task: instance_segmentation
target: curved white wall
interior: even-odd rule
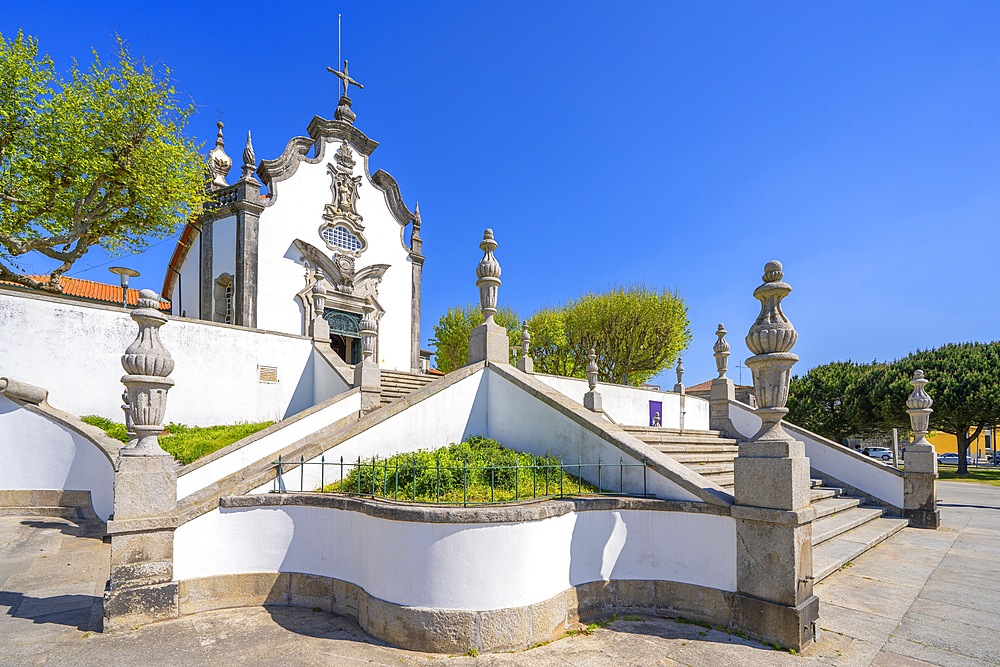
[[[161,340],[176,362],[171,378],[177,383],[169,393],[165,420],[190,425],[213,425],[281,419],[301,411],[329,396],[315,396],[316,373],[334,373],[329,367],[314,368],[313,340],[195,321],[172,319],[160,329]],[[96,414],[118,421],[123,418],[120,399],[123,389],[121,355],[137,334],[137,326],[123,310],[0,289],[0,374],[48,389],[50,404],[75,415]],[[258,365],[277,366],[279,382],[271,384],[258,382]]]
[[[256,572],[296,572],[331,577],[357,584],[372,595],[395,604],[441,609],[487,610],[522,606],[546,600],[572,586],[598,580],[650,579],[676,581],[734,592],[736,585],[735,524],[731,518],[714,515],[648,510],[584,511],[536,521],[497,524],[408,522],[383,519],[348,510],[299,506],[217,509],[179,527],[174,536],[174,578],[180,580],[217,575]]]
[[[650,426],[649,413],[649,401],[662,402],[661,426],[671,428],[680,428],[681,394],[599,382],[597,390],[602,396],[603,407],[608,416],[620,425],[641,426]],[[582,404],[584,394],[590,390],[586,380],[534,373],[533,377],[577,402]],[[707,400],[692,396],[684,396],[684,406],[685,416],[683,425],[687,429],[709,430],[709,405]]]
[[[114,471],[111,463],[100,448],[85,437],[37,413],[24,408],[7,398],[0,395],[0,489],[19,490],[59,490],[90,491],[94,510],[98,517],[106,522],[113,509],[113,489]]]

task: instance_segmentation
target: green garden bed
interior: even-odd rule
[[[556,457],[524,454],[505,447],[495,440],[473,435],[468,440],[431,451],[424,450],[395,455],[387,459],[372,458],[340,463],[329,463],[324,467],[327,478],[338,477],[337,481],[322,487],[321,492],[334,492],[422,503],[475,504],[515,501],[566,495],[599,493],[598,488],[567,472]]]
[[[193,427],[172,423],[166,425],[165,429],[167,433],[159,438],[159,444],[165,451],[183,464],[188,464],[272,425],[272,420],[258,423],[246,423],[205,427]],[[128,441],[124,425],[99,416],[90,415],[80,418],[85,422],[102,429],[107,435],[124,443]]]

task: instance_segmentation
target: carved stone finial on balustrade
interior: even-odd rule
[[[327,294],[326,281],[321,269],[317,267],[314,274],[315,280],[311,290],[313,297],[315,315],[320,317],[324,314]]]
[[[683,394],[684,392],[683,378],[684,372],[683,360],[681,356],[679,356],[675,370],[677,380],[674,386],[674,392]]]
[[[753,439],[787,439],[780,423],[787,411],[786,407],[792,366],[798,361],[798,356],[790,352],[797,340],[797,333],[782,310],[781,302],[793,289],[783,281],[782,263],[772,260],[765,265],[763,283],[755,289],[753,296],[761,302],[761,312],[746,336],[746,345],[755,355],[745,362],[752,372],[755,395],[758,406],[756,413],[762,420],[761,429]]]
[[[718,379],[725,379],[728,366],[728,358],[730,355],[730,346],[725,337],[727,333],[722,322],[717,327],[716,335],[718,339],[713,347],[714,355],[716,361],[718,374]]]
[[[599,368],[597,362],[597,357],[595,349],[591,349],[588,356],[589,362],[587,366],[587,374],[589,390],[584,396],[584,406],[588,409],[598,413],[603,411],[601,394],[596,389],[598,380]]]
[[[477,280],[476,284],[480,291],[481,310],[487,323],[493,323],[497,311],[498,291],[500,284],[501,267],[492,253],[498,248],[491,229],[486,229],[480,247],[485,255],[478,265],[476,270]]]
[[[913,436],[913,445],[931,444],[925,440],[929,430],[929,421],[932,410],[933,401],[924,388],[929,381],[925,379],[923,370],[916,370],[910,383],[914,388],[906,402],[910,419]]]
[[[124,423],[127,435],[130,441],[135,438],[135,434],[133,428],[131,413],[131,408],[129,402],[128,390],[124,389],[122,395],[123,404],[120,406],[124,413]]]
[[[210,178],[209,189],[214,190],[228,186],[226,179],[232,165],[232,158],[225,152],[224,148],[223,129],[224,125],[221,120],[217,122],[218,131],[214,149],[209,152],[207,163]]]
[[[243,153],[243,160],[241,180],[250,181],[255,181],[254,172],[256,168],[255,163],[255,155],[252,142],[251,132],[248,130],[246,142]]]
[[[518,362],[518,368],[522,371],[528,373],[533,372],[533,360],[530,354],[530,335],[527,320],[522,323],[521,344],[521,353]]]
[[[588,385],[590,390],[592,391],[596,388],[599,370],[596,360],[597,356],[596,355],[595,349],[592,348],[588,356],[589,362],[587,368]]]
[[[162,424],[169,390],[175,383],[168,377],[174,367],[174,361],[160,340],[158,330],[168,320],[158,307],[161,300],[153,290],[141,290],[137,309],[131,311],[130,316],[138,324],[138,334],[135,340],[126,350],[121,359],[126,374],[122,379],[128,394],[128,402],[135,438],[120,451],[123,456],[145,456],[168,455],[159,447],[158,436],[163,430]]]
[[[375,350],[375,343],[377,335],[377,323],[373,316],[374,311],[374,307],[369,304],[365,304],[363,308],[364,315],[359,322],[359,332],[361,339],[362,358],[364,362],[372,360]]]

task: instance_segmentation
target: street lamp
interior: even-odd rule
[[[122,289],[122,302],[123,308],[127,308],[127,291],[130,277],[137,277],[141,274],[138,271],[124,267],[110,267],[109,271],[119,276]]]

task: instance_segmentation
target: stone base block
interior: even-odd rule
[[[810,463],[807,457],[786,457],[780,458],[744,456],[744,445],[752,450],[757,443],[741,443],[739,455],[734,461],[734,496],[738,505],[742,505],[783,510],[797,510],[808,506],[811,502],[810,491]]]
[[[603,408],[602,397],[600,393],[596,391],[592,391],[585,393],[583,403],[585,408],[595,412],[603,412]]]
[[[360,393],[361,397],[361,411],[365,413],[370,412],[381,406],[381,395],[380,391],[368,391],[363,388]]]
[[[522,356],[518,361],[517,368],[523,372],[528,373],[533,373],[533,357],[526,357]]]
[[[178,596],[179,585],[176,581],[153,585],[109,590],[105,593],[104,606],[104,628],[105,632],[126,629],[133,629],[137,626],[178,617],[179,613]]]
[[[734,615],[733,624],[756,639],[768,644],[777,644],[782,647],[799,651],[818,638],[819,599],[814,595],[795,607],[785,606],[747,596],[736,594],[733,607]]]
[[[160,456],[120,456],[118,460],[118,469],[114,477],[114,519],[118,521],[169,515],[176,506],[176,464],[171,456],[165,454]]]
[[[354,374],[354,386],[362,388],[362,391],[379,391],[381,379],[379,366],[374,361],[368,360],[359,363],[355,365]]]
[[[916,509],[912,510],[908,509],[904,511],[904,517],[908,519],[910,527],[929,529],[936,529],[940,527],[941,523],[940,514],[940,510],[922,510]]]
[[[510,364],[510,344],[506,329],[494,323],[484,323],[471,332],[469,344],[469,363],[485,362]]]

